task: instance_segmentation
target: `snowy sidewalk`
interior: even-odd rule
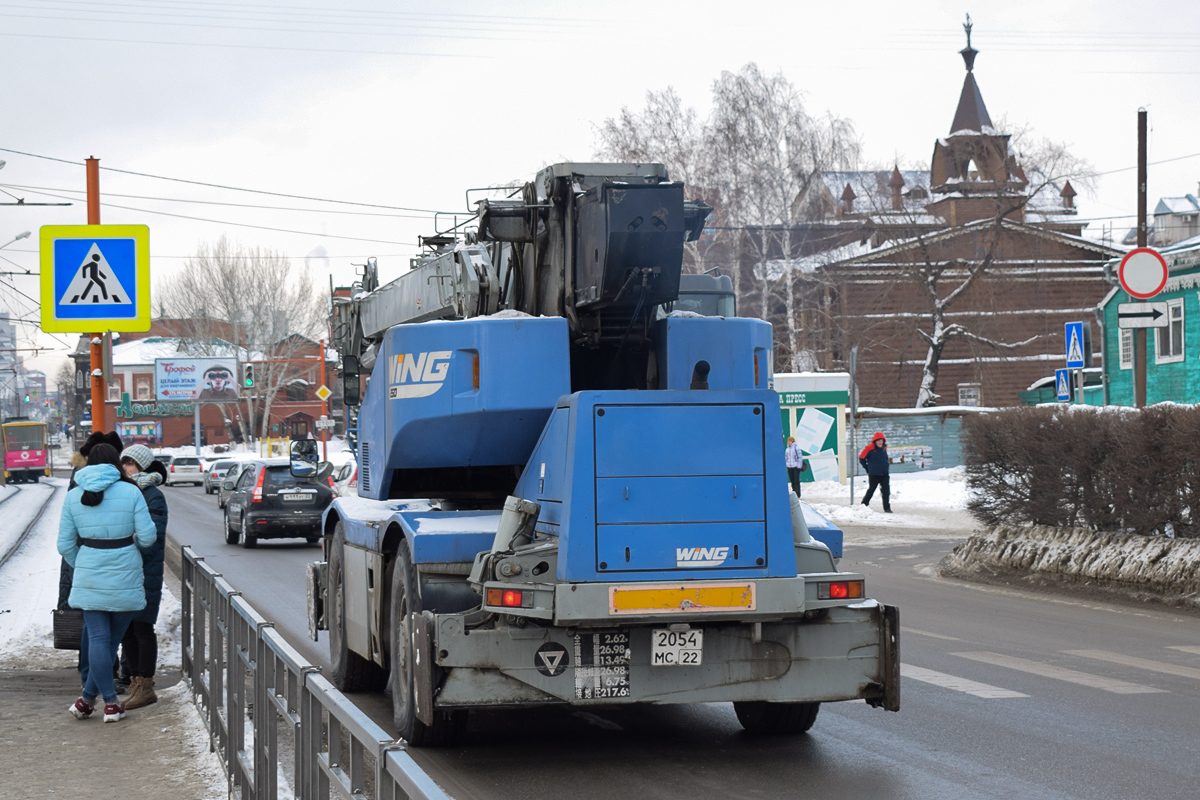
[[[0,800],[58,796],[121,800],[133,797],[149,800],[215,800],[228,796],[222,764],[209,752],[207,735],[186,685],[180,681],[180,657],[178,584],[168,571],[159,618],[159,668],[155,679],[159,702],[130,712],[124,721],[105,725],[99,714],[88,720],[78,721],[67,710],[80,693],[76,651],[53,650],[51,613],[57,602],[59,564],[56,543],[62,492],[61,488],[31,535],[0,572],[0,706],[4,722],[0,729]],[[16,497],[7,504],[35,501]]]

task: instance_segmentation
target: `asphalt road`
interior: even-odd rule
[[[826,704],[809,735],[760,739],[743,733],[729,704],[598,709],[473,712],[465,743],[453,749],[409,751],[447,792],[455,798],[657,798],[758,797],[1107,799],[1200,797],[1200,619],[1166,609],[1118,604],[940,579],[932,569],[954,542],[889,530],[873,547],[874,530],[854,529],[841,568],[866,573],[868,594],[902,609],[903,710],[892,714],[858,703]],[[256,551],[225,545],[216,500],[199,489],[169,487],[170,535],[205,557],[310,660],[328,666],[326,634],[318,646],[307,638],[304,605],[304,564],[319,557],[319,549],[297,540],[266,541]],[[354,700],[383,727],[391,731],[389,700],[382,695],[357,695]]]

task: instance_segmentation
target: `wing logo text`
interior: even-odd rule
[[[730,547],[714,547],[710,548],[676,548],[676,567],[717,567],[722,565],[728,557]]]
[[[400,354],[393,357],[390,365],[389,388],[389,399],[400,399],[426,397],[434,394],[441,388],[448,373],[451,351],[433,351],[414,354]]]

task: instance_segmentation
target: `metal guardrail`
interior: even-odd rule
[[[228,583],[187,546],[182,549],[182,669],[208,730],[211,750],[218,753],[226,767],[230,796],[246,800],[280,800],[279,772],[290,748],[293,796],[299,800],[326,800],[332,796],[363,800],[450,800],[405,751],[403,742],[393,739],[320,674],[320,668],[308,662]]]

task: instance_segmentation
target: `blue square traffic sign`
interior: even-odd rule
[[[1071,322],[1065,324],[1066,348],[1066,368],[1081,369],[1091,365],[1086,363],[1086,354],[1090,352],[1090,328],[1085,332],[1085,322]]]
[[[48,332],[147,331],[150,327],[149,233],[145,225],[124,225],[110,226],[88,225],[84,226],[43,226],[40,233],[41,273],[41,328]]]
[[[1055,378],[1056,396],[1057,400],[1068,402],[1072,400],[1072,385],[1070,371],[1069,369],[1056,369],[1055,374]]]

